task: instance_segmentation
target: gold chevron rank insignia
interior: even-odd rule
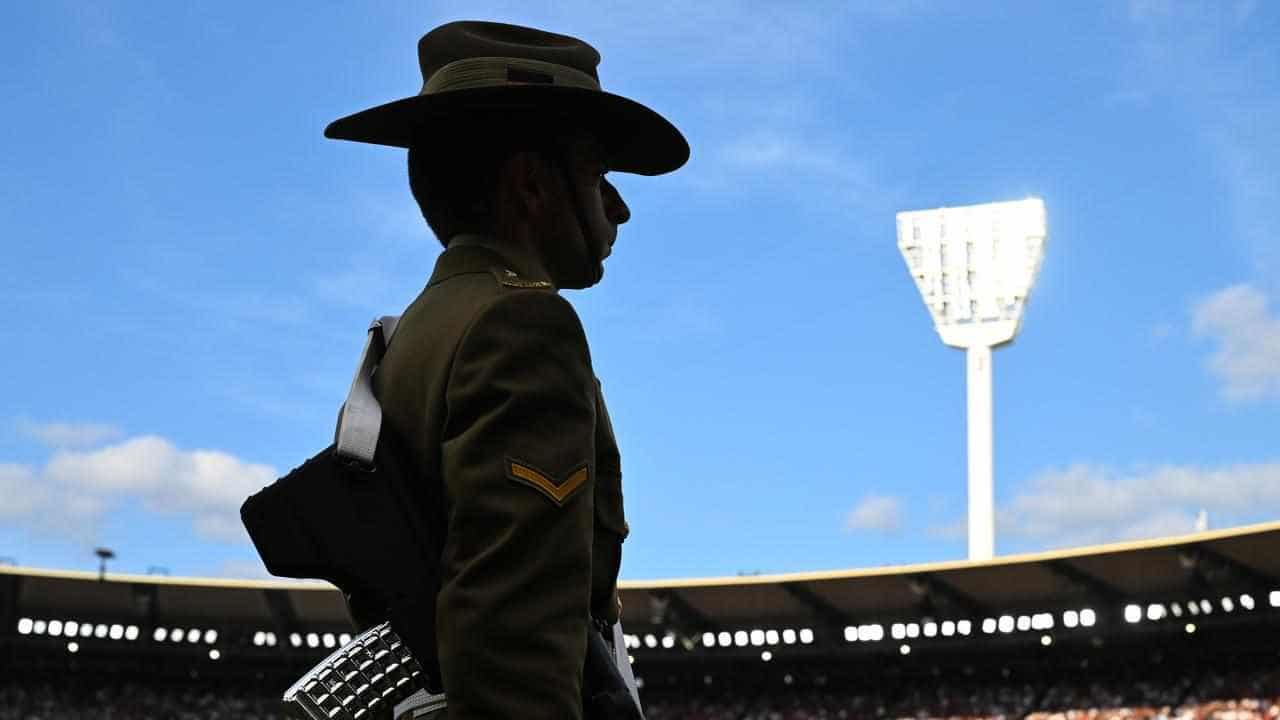
[[[510,479],[539,491],[555,503],[559,507],[585,483],[589,475],[588,465],[584,462],[562,479],[557,480],[523,462],[507,458],[507,474]]]

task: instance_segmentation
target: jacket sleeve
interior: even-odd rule
[[[480,313],[459,343],[449,380],[441,461],[450,526],[442,557],[442,582],[436,617],[439,657],[451,720],[479,718],[580,719],[582,674],[590,600],[594,465],[595,388],[585,336],[573,308],[561,297],[548,291],[518,291],[505,294]]]

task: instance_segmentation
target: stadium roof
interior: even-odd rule
[[[958,561],[869,569],[752,576],[620,582],[624,625],[637,632],[670,627],[687,634],[757,626],[832,627],[915,618],[982,620],[999,614],[1201,598],[1232,593],[1260,593],[1263,605],[1280,590],[1280,521],[1233,529],[1051,552],[1001,557],[983,562]],[[338,627],[348,623],[343,596],[324,582],[179,578],[107,573],[102,583],[97,573],[0,566],[0,591],[10,628],[17,617],[93,616],[100,618],[134,618],[143,624],[212,621],[281,628]]]
[[[1104,602],[1137,602],[1197,597],[1207,593],[1280,590],[1280,521],[1232,529],[1058,551],[1000,557],[985,561],[957,561],[868,569],[734,577],[622,582],[624,624],[634,627],[650,624],[664,608],[683,609],[689,619],[712,627],[762,623],[794,625],[822,622],[832,625],[862,623],[866,618],[949,617],[978,619],[1000,613],[1094,605]]]

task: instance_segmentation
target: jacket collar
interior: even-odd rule
[[[495,250],[485,246],[473,244],[457,244],[452,242],[438,257],[434,269],[427,286],[429,287],[452,277],[463,274],[488,272],[493,273],[502,273],[510,266],[502,255]]]

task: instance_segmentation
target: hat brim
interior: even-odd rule
[[[415,96],[380,105],[333,121],[325,130],[325,137],[406,148],[416,145],[442,141],[453,143],[464,141],[477,119],[486,116],[516,123],[524,119],[546,116],[568,116],[592,131],[608,150],[610,170],[645,175],[658,175],[676,170],[688,160],[690,150],[685,138],[670,122],[648,107],[624,97],[605,92],[565,86],[517,85],[469,89]]]

